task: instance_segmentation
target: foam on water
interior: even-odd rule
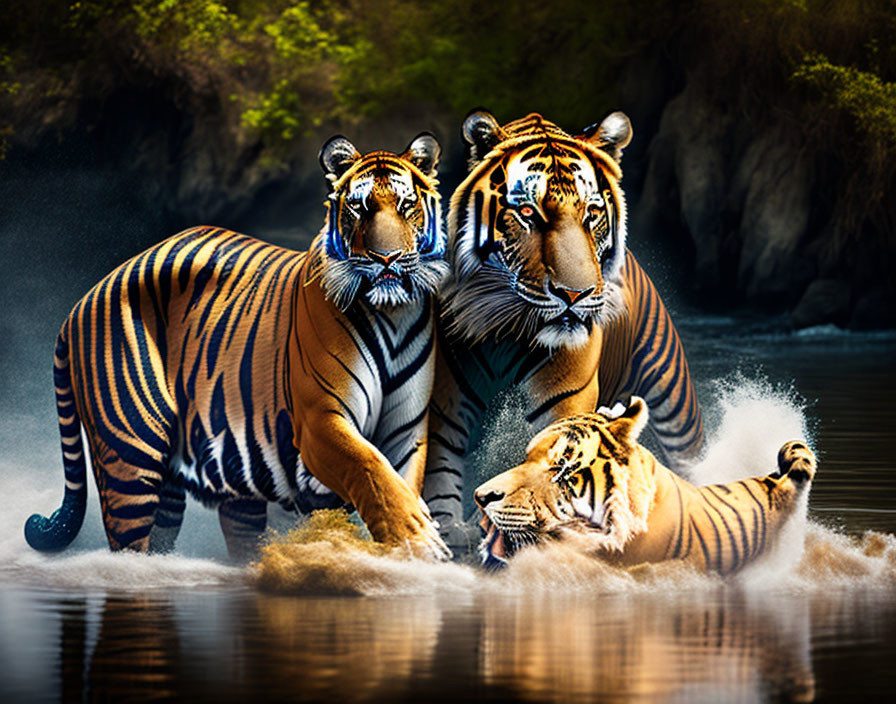
[[[345,528],[337,526],[300,541],[287,541],[275,560],[271,557],[248,569],[229,566],[220,559],[220,536],[214,512],[201,509],[200,531],[180,538],[180,555],[154,556],[109,553],[103,537],[95,488],[91,480],[87,514],[81,535],[69,550],[58,555],[41,555],[27,546],[21,533],[25,520],[34,511],[49,513],[57,507],[62,491],[61,468],[52,477],[47,470],[30,472],[0,465],[0,581],[69,589],[133,589],[260,584],[265,589],[296,594],[349,594],[369,596],[557,593],[616,594],[685,593],[719,588],[725,582],[717,575],[705,575],[678,564],[649,565],[633,569],[617,569],[590,557],[573,540],[529,548],[517,554],[506,569],[490,574],[468,564],[434,564],[414,557],[406,550],[387,552],[347,540]],[[874,532],[853,538],[807,522],[805,504],[784,530],[774,552],[738,575],[732,582],[749,592],[781,589],[802,592],[836,589],[896,589],[896,536]],[[773,472],[778,448],[789,439],[805,439],[812,446],[802,402],[791,390],[740,375],[718,382],[708,416],[714,428],[704,458],[692,471],[697,484],[721,482]],[[183,543],[194,546],[184,557]],[[823,459],[818,471],[824,473]]]

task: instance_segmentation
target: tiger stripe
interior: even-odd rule
[[[621,565],[680,560],[701,571],[731,575],[770,552],[785,525],[800,509],[816,470],[815,457],[806,445],[792,440],[780,449],[776,473],[728,483],[696,487],[667,469],[636,441],[647,419],[646,404],[638,398],[619,419],[595,414],[578,415],[554,423],[533,438],[528,448],[526,462],[482,484],[474,495],[484,514],[490,532],[481,549],[484,562],[489,565],[502,564],[517,547],[551,537],[562,538],[566,530],[593,535],[595,541],[586,545],[604,560]],[[498,530],[503,540],[495,539]]]
[[[329,141],[322,152],[322,164],[332,183],[327,222],[308,252],[296,252],[216,227],[197,227],[178,234],[123,263],[92,288],[74,307],[59,334],[53,367],[66,486],[62,507],[49,518],[33,515],[24,528],[29,545],[41,550],[61,550],[75,538],[83,519],[87,488],[81,426],[88,440],[107,538],[112,549],[170,551],[182,523],[187,492],[206,505],[216,506],[230,554],[243,559],[265,527],[268,501],[303,510],[354,503],[378,540],[420,539],[438,551],[441,546],[418,499],[426,450],[426,427],[435,353],[432,296],[446,266],[435,173],[439,147],[431,136],[420,135],[401,156],[379,151],[363,157],[342,137]],[[373,469],[352,460],[360,447],[377,461],[377,483],[368,482]],[[347,217],[347,201],[362,189],[364,215]],[[384,515],[397,518],[401,538],[381,528]],[[319,451],[320,442],[334,441],[335,457]],[[329,437],[338,415],[344,438]],[[395,246],[386,265],[374,258]]]
[[[631,134],[627,118],[616,112],[597,128],[575,138],[536,113],[500,127],[489,114],[477,110],[465,122],[464,131],[471,157],[469,174],[453,193],[447,220],[453,271],[440,299],[438,376],[433,394],[430,451],[424,495],[451,540],[461,545],[471,532],[463,522],[462,494],[468,454],[478,441],[483,419],[495,397],[506,388],[521,387],[529,403],[522,414],[533,434],[560,418],[643,397],[651,408],[651,427],[670,465],[681,470],[698,457],[704,441],[703,421],[681,341],[655,286],[626,246],[626,208],[618,159]]]

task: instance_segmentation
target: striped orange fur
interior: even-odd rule
[[[219,228],[197,227],[165,240],[115,269],[80,299],[59,333],[54,371],[66,481],[64,504],[49,519],[35,514],[26,524],[26,539],[37,550],[59,550],[70,544],[81,526],[86,498],[86,463],[79,430],[84,427],[111,549],[169,551],[182,524],[186,493],[217,509],[228,547],[235,557],[250,555],[265,524],[268,501],[303,510],[349,503],[358,509],[376,539],[391,543],[416,542],[443,556],[447,553],[419,496],[426,453],[426,426],[435,355],[433,295],[446,269],[435,171],[440,149],[432,135],[422,134],[400,155],[379,151],[362,157],[345,137],[332,138],[321,151],[321,164],[331,183],[327,222],[308,252],[293,251]]]
[[[500,392],[512,387],[524,390],[524,419],[533,433],[563,417],[626,401],[635,394],[645,398],[651,410],[651,427],[671,466],[682,469],[698,456],[703,442],[703,419],[679,336],[654,285],[626,247],[626,208],[618,160],[631,137],[631,126],[623,113],[614,113],[579,136],[572,136],[536,113],[501,127],[489,112],[473,112],[463,125],[470,156],[470,173],[453,194],[447,225],[453,270],[440,298],[439,369],[433,394],[429,460],[424,495],[450,542],[460,544],[471,535],[462,520],[462,498],[468,452],[476,443],[486,410]]]
[[[615,419],[599,414],[577,415],[552,424],[531,440],[525,462],[480,485],[474,495],[488,533],[481,547],[482,559],[489,564],[501,564],[521,546],[580,533],[585,539],[582,544],[598,558],[625,566],[679,559],[701,571],[733,573],[771,551],[785,523],[801,509],[800,499],[806,496],[816,468],[815,456],[803,442],[791,441],[780,448],[777,473],[724,484],[696,487],[667,469],[636,441],[649,416],[645,402],[636,397],[627,411]]]

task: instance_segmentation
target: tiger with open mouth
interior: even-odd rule
[[[696,487],[670,471],[636,440],[647,422],[647,406],[639,397],[617,419],[600,414],[581,414],[552,424],[533,438],[527,449],[527,461],[478,486],[473,496],[482,512],[481,527],[487,532],[479,550],[484,565],[501,566],[522,547],[552,539],[561,540],[570,533],[585,534],[597,557],[621,566],[678,559],[701,571],[730,574],[770,551],[786,522],[801,511],[817,466],[813,452],[802,442],[790,441],[780,448],[777,473],[724,484]]]

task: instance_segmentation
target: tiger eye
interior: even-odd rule
[[[576,473],[567,480],[569,488],[575,493],[579,493],[582,488],[584,483],[584,479],[581,473]]]

